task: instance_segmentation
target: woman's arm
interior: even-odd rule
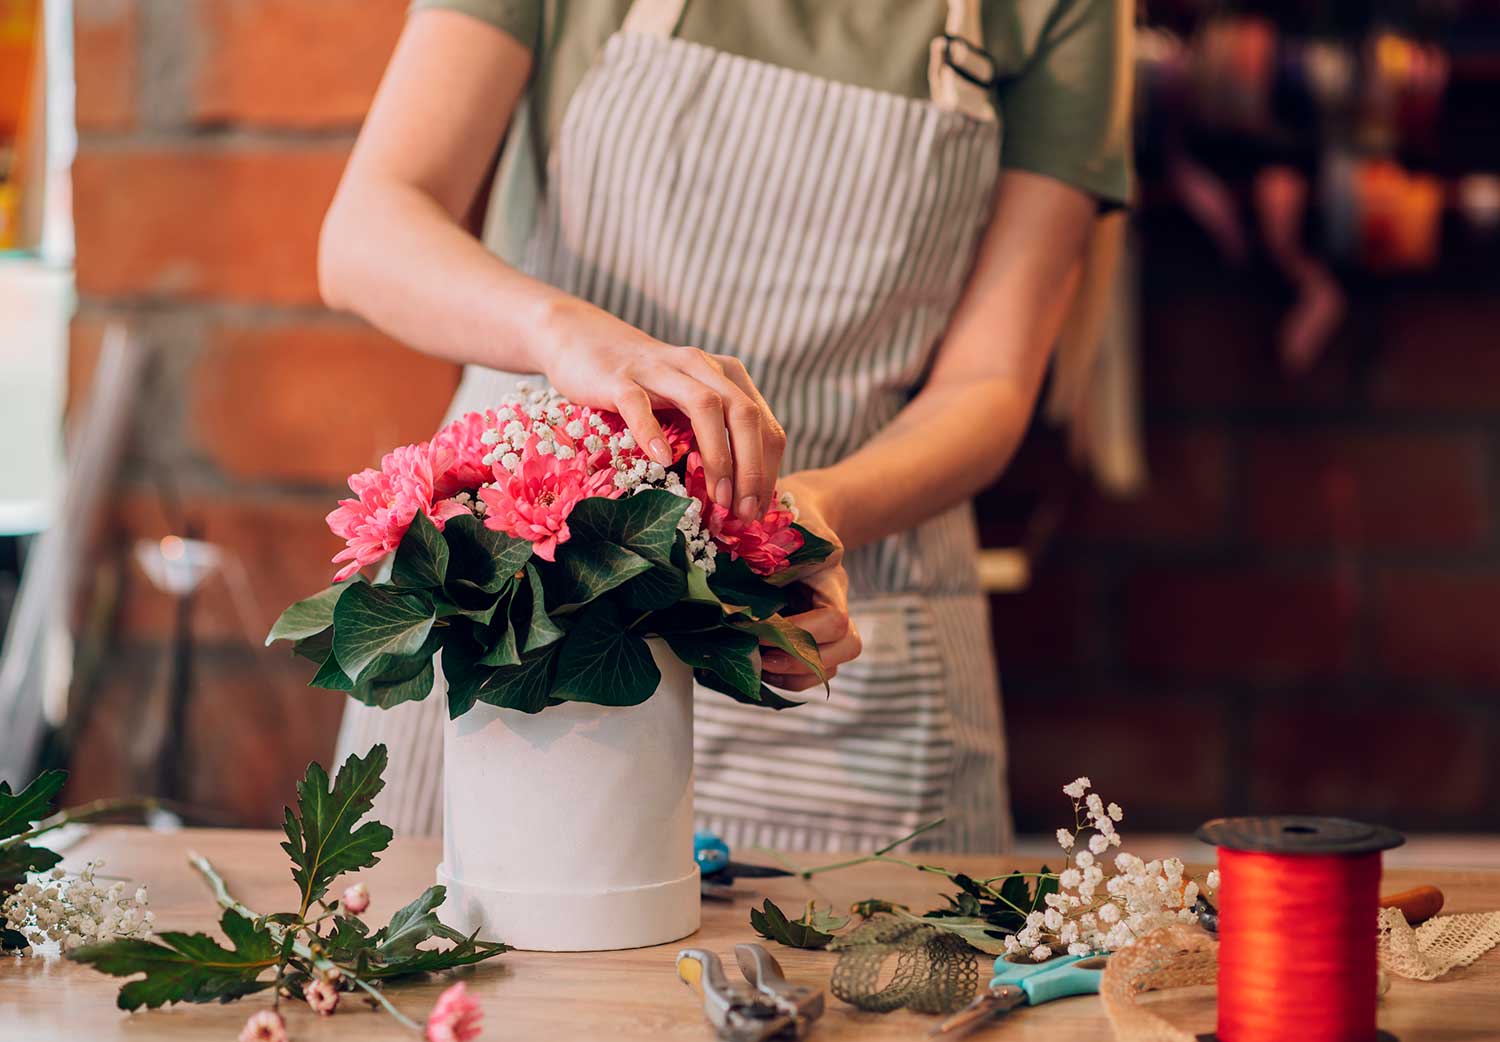
[[[888,427],[855,453],[831,467],[790,476],[785,481],[812,524],[833,529],[847,549],[860,546],[922,522],[973,496],[1003,472],[1026,430],[1096,212],[1094,199],[1053,179],[1014,170],[1001,177],[995,212],[979,247],[974,270],[942,340],[928,381]]]
[[[319,285],[329,306],[354,311],[397,339],[441,358],[511,371],[541,373],[572,401],[621,413],[640,444],[665,464],[671,458],[651,408],[679,407],[692,422],[716,501],[748,519],[762,513],[776,484],[784,442],[782,431],[739,361],[656,340],[592,305],[526,275],[501,261],[462,228],[531,74],[532,57],[523,45],[500,30],[452,10],[422,10],[408,20],[325,221],[319,247]]]

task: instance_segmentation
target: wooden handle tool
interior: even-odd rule
[[[1380,908],[1399,908],[1409,924],[1415,925],[1436,916],[1444,905],[1444,895],[1436,886],[1424,885],[1406,891],[1381,897],[1379,902]]]

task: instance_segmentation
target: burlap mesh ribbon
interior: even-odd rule
[[[1388,972],[1407,978],[1426,981],[1434,980],[1457,967],[1469,965],[1500,941],[1500,912],[1450,915],[1436,917],[1414,928],[1408,924],[1399,908],[1380,910],[1378,942],[1381,964]]]
[[[925,1013],[950,1013],[962,1008],[973,995],[980,981],[974,954],[965,941],[950,932],[916,919],[879,915],[829,944],[829,949],[841,953],[831,978],[831,989],[837,998],[868,1012],[888,1012],[902,1007]]]

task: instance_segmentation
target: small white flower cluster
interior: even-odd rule
[[[714,574],[718,547],[703,524],[702,504],[697,498],[690,495],[680,478],[674,472],[666,472],[662,481],[655,485],[643,483],[632,490],[633,494],[652,488],[658,488],[688,500],[687,510],[676,526],[685,536],[689,561],[698,566],[707,574]]]
[[[535,452],[540,455],[555,455],[561,459],[571,459],[578,453],[576,448],[557,438],[558,429],[591,456],[607,448],[609,453],[609,464],[616,472],[613,479],[616,487],[629,492],[642,485],[659,487],[666,475],[665,468],[638,451],[634,437],[627,431],[612,433],[609,425],[599,413],[574,407],[554,389],[523,382],[516,384],[516,394],[504,400],[502,405],[519,411],[527,420],[513,416],[499,428],[486,431],[480,438],[492,451],[481,459],[487,466],[497,463],[508,472],[516,473],[521,465],[523,452],[533,434],[537,437]]]
[[[1058,891],[1045,896],[1046,912],[1031,911],[1023,928],[1005,939],[1006,954],[1025,952],[1036,962],[1050,959],[1056,947],[1074,955],[1124,948],[1151,931],[1174,921],[1196,922],[1195,904],[1200,890],[1198,883],[1184,877],[1184,864],[1176,858],[1147,861],[1123,851],[1114,857],[1115,874],[1107,878],[1097,859],[1122,841],[1116,827],[1124,813],[1117,803],[1105,803],[1097,793],[1089,792],[1091,781],[1082,776],[1062,789],[1074,801],[1075,827],[1057,829],[1057,840],[1067,859],[1066,867],[1057,874]],[[1208,890],[1217,890],[1217,871],[1208,874]],[[1078,843],[1083,832],[1091,832],[1085,844]]]
[[[34,947],[55,941],[66,952],[84,944],[116,938],[140,938],[148,936],[154,923],[154,913],[148,910],[146,889],[140,886],[132,896],[126,896],[126,883],[116,881],[104,889],[95,884],[95,873],[103,862],[91,862],[73,879],[57,867],[46,875],[34,877],[19,885],[0,907],[7,927],[23,934]]]

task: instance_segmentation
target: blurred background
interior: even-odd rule
[[[1138,39],[1138,206],[1102,244],[1123,258],[1082,345],[1055,375],[1021,456],[979,505],[1005,699],[1016,815],[1023,832],[1055,827],[1061,784],[1081,772],[1128,810],[1132,829],[1176,831],[1218,814],[1291,811],[1348,814],[1419,831],[1476,832],[1500,828],[1500,393],[1500,1],[1226,2],[1151,0]],[[272,826],[307,760],[330,757],[342,700],[308,687],[309,665],[261,641],[282,606],[324,584],[337,543],[322,523],[349,472],[436,428],[459,374],[319,305],[314,266],[318,225],[405,12],[402,0],[0,0],[0,588],[0,778],[22,782],[42,763],[71,770],[67,802],[148,791],[176,800],[195,823]]]

